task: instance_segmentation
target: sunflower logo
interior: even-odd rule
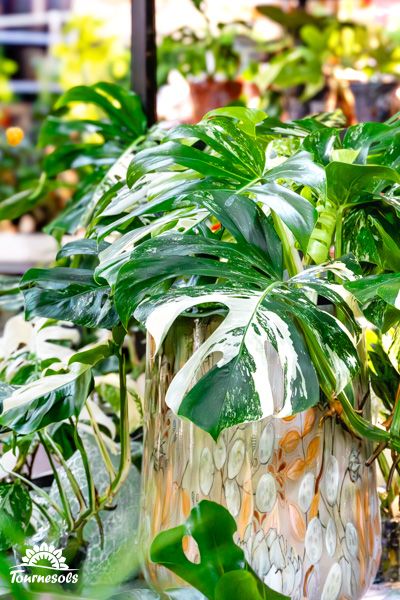
[[[68,566],[66,563],[61,549],[57,549],[52,544],[43,543],[40,545],[35,545],[31,548],[26,550],[25,556],[21,558],[23,566],[36,567],[40,567],[55,570],[68,570]]]

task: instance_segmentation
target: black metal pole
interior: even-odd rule
[[[131,53],[131,81],[132,89],[140,96],[150,125],[156,122],[156,95],[157,91],[156,76],[156,52],[155,21],[155,0],[132,0],[131,4],[132,10]]]

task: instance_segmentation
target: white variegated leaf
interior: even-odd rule
[[[161,229],[169,224],[174,223],[169,232],[174,231],[184,232],[194,227],[206,218],[209,214],[207,210],[203,209],[196,210],[185,208],[172,211],[148,224],[133,230],[123,235],[117,240],[99,254],[99,265],[96,269],[95,273],[96,277],[101,277],[107,280],[110,285],[114,285],[120,268],[129,258],[136,245],[147,236],[157,234]]]
[[[69,327],[63,327],[61,323],[54,325],[47,325],[48,320],[43,318],[37,318],[30,321],[26,321],[23,315],[19,314],[11,318],[6,322],[3,335],[0,339],[0,358],[7,360],[16,352],[20,350],[34,354],[38,359],[43,360],[54,358],[65,362],[73,353],[72,349],[54,342],[59,341],[69,341],[70,345],[78,343],[80,337],[77,329]]]
[[[182,312],[205,303],[219,304],[227,307],[229,312],[220,325],[190,358],[174,378],[167,392],[166,402],[177,414],[188,416],[216,437],[222,429],[238,422],[251,421],[271,415],[283,417],[302,410],[318,402],[319,388],[316,373],[306,349],[303,339],[294,322],[282,307],[268,300],[265,292],[227,289],[211,292],[188,289],[157,306],[143,306],[137,312],[138,318],[143,320],[159,349],[171,325]],[[194,419],[187,402],[197,389],[201,389],[201,394],[215,397],[215,418],[208,428]],[[197,379],[205,360],[212,355],[219,357],[214,367],[192,388],[193,381]]]

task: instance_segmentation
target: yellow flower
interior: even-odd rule
[[[6,137],[7,141],[10,145],[15,146],[19,145],[22,141],[24,137],[24,133],[22,129],[19,127],[10,127],[6,129]]]

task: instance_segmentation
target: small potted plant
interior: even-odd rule
[[[166,83],[170,71],[177,70],[188,82],[192,107],[191,122],[197,122],[204,113],[212,109],[238,101],[242,94],[244,86],[244,81],[239,79],[240,72],[244,68],[239,40],[248,40],[252,45],[256,46],[250,26],[244,22],[222,23],[214,23],[209,19],[204,2],[192,0],[192,4],[201,16],[205,27],[201,30],[195,30],[188,26],[182,28],[163,38],[158,47],[158,81],[160,85]]]
[[[348,124],[368,120],[383,121],[391,115],[393,102],[390,97],[397,85],[397,79],[400,72],[398,47],[396,36],[379,28],[351,22],[341,22],[334,18],[316,18],[301,11],[288,14],[273,7],[262,7],[258,9],[266,16],[280,23],[287,32],[284,51],[272,55],[268,63],[260,65],[257,81],[261,90],[270,87],[290,95],[290,89],[303,90],[299,100],[304,104],[302,116],[310,112],[330,111],[341,108],[346,116]]]

